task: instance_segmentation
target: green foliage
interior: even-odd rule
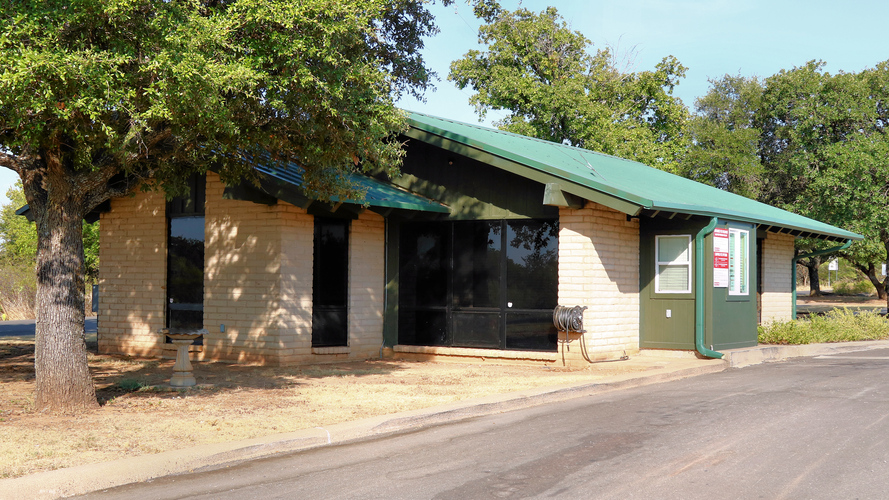
[[[884,316],[870,312],[856,312],[850,309],[838,308],[823,316],[814,315],[809,318],[783,322],[777,322],[759,327],[759,344],[799,344],[841,342],[869,340],[882,340],[889,339],[889,320]]]
[[[84,269],[87,285],[98,283],[99,261],[99,246],[100,224],[98,221],[91,224],[84,222],[83,227],[84,259]]]
[[[848,280],[842,280],[833,284],[833,292],[838,295],[855,295],[873,293],[873,285],[869,281],[863,280],[850,281]]]
[[[115,385],[120,389],[127,392],[136,392],[148,386],[144,382],[140,380],[127,378],[128,379],[123,379],[116,383]]]
[[[7,191],[6,195],[10,202],[0,207],[0,263],[20,266],[32,271],[36,265],[37,245],[37,234],[35,224],[22,216],[16,215],[16,210],[27,204],[20,180]],[[84,255],[85,259],[84,264],[87,283],[96,283],[98,279],[99,259],[99,221],[92,224],[83,222]]]
[[[763,80],[729,75],[713,81],[709,93],[696,102],[696,115],[690,120],[688,129],[692,144],[682,170],[689,177],[864,235],[864,241],[854,243],[843,255],[875,284],[882,297],[888,281],[879,282],[876,272],[880,263],[886,260],[889,243],[889,166],[889,137],[886,127],[889,122],[889,61],[858,73],[827,74],[822,62],[812,61],[800,67],[782,71]],[[836,245],[818,240],[801,239],[797,241],[797,250],[804,253]],[[818,258],[807,262],[817,266]]]
[[[404,127],[404,119],[392,102],[402,92],[418,94],[426,88],[430,76],[419,54],[423,45],[421,37],[435,32],[432,18],[421,0],[362,0],[343,2],[328,0],[262,0],[157,2],[152,0],[51,0],[36,2],[16,2],[0,5],[0,144],[13,154],[7,157],[17,171],[29,160],[58,161],[71,173],[95,172],[88,180],[112,186],[146,180],[177,194],[184,189],[183,177],[213,164],[226,181],[250,175],[253,161],[272,163],[294,161],[305,167],[308,186],[320,197],[346,193],[351,190],[338,173],[360,167],[396,171],[402,151],[390,135]],[[97,188],[85,180],[81,187],[89,191]],[[89,200],[87,210],[103,200]]]
[[[688,153],[681,166],[681,172],[685,177],[752,198],[759,194],[762,172],[758,149],[761,132],[756,123],[762,95],[762,83],[759,79],[727,75],[720,79],[710,80],[711,87],[707,94],[695,102],[696,114],[688,121],[687,132],[691,140]]]
[[[169,197],[186,193],[188,177],[212,167],[227,184],[255,179],[255,165],[284,169],[292,162],[302,166],[306,192],[318,198],[362,198],[344,174],[358,169],[397,173],[403,153],[395,134],[406,127],[405,116],[393,103],[401,93],[421,94],[431,79],[421,57],[422,37],[437,32],[423,0],[62,0],[25,0],[0,3],[0,166],[17,171],[38,229],[37,262],[39,311],[35,357],[37,408],[42,411],[75,411],[96,406],[95,393],[87,367],[85,346],[73,340],[83,333],[76,324],[49,319],[79,316],[85,284],[81,250],[82,218],[106,200],[141,189],[163,189]],[[88,246],[92,244],[94,229],[87,229]]]
[[[30,222],[24,217],[15,214],[16,210],[26,204],[21,182],[17,183],[7,191],[6,195],[10,202],[0,207],[0,262],[13,263],[33,267],[36,258],[37,248],[37,233],[34,223]]]
[[[508,11],[486,5],[488,9],[476,9],[488,22],[479,29],[479,40],[488,46],[486,51],[470,50],[463,58],[452,63],[449,78],[460,88],[472,87],[475,93],[470,100],[481,117],[490,109],[510,111],[510,115],[497,125],[503,130],[629,158],[673,172],[686,149],[681,133],[688,112],[679,99],[672,96],[673,89],[687,70],[672,56],[664,58],[653,71],[633,72],[621,69],[610,50],[601,49],[589,54],[591,42],[580,33],[570,29],[553,6],[538,14],[522,8]]]
[[[889,139],[884,132],[889,112],[889,65],[883,63],[862,72],[831,75],[823,71],[823,62],[810,62],[805,66],[782,72],[767,79],[763,100],[767,112],[763,113],[764,132],[761,156],[769,177],[763,197],[800,213],[864,235],[866,240],[854,243],[843,256],[876,282],[875,268],[887,258],[886,250],[889,239],[889,199],[885,196],[889,187]]]

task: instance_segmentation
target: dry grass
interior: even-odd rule
[[[33,343],[20,341],[0,341],[0,478],[15,477],[41,471],[164,451],[207,443],[224,442],[329,425],[373,416],[433,406],[464,399],[531,388],[589,381],[639,368],[618,364],[593,365],[585,369],[570,371],[542,367],[424,363],[396,361],[369,361],[351,364],[277,368],[196,362],[195,373],[199,387],[175,392],[163,386],[171,375],[173,360],[146,360],[91,354],[90,363],[102,405],[97,411],[75,416],[49,416],[33,412]]]
[[[4,262],[0,264],[0,319],[13,320],[30,319],[35,317],[36,275],[33,266]]]

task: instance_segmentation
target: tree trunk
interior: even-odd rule
[[[68,185],[68,198],[61,202],[55,200],[38,202],[33,207],[38,232],[37,277],[37,316],[35,345],[36,407],[38,411],[58,413],[75,413],[98,406],[94,385],[89,371],[84,328],[84,260],[82,234],[83,207],[74,192],[76,187]]]
[[[865,274],[866,274],[868,278],[875,288],[878,299],[885,300],[887,299],[887,292],[884,283],[879,280],[876,275],[876,271],[875,267],[872,263]]]
[[[808,270],[810,291],[810,296],[814,297],[823,296],[820,287],[820,279],[819,275],[820,257],[813,257],[805,260],[804,264]]]

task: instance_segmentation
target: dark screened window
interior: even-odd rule
[[[558,336],[552,324],[552,311],[557,302],[558,270],[558,221],[498,221],[421,222],[404,224],[401,228],[399,298],[399,344],[555,351]]]
[[[196,176],[191,179],[191,188],[189,196],[175,198],[167,204],[166,212],[169,220],[167,271],[167,308],[166,325],[171,328],[184,329],[203,329],[204,263],[205,224],[204,217],[204,200],[205,180],[203,176]]]
[[[450,226],[444,223],[429,222],[422,224],[408,224],[402,227],[400,248],[401,262],[401,277],[399,291],[400,312],[399,327],[399,342],[408,345],[426,345],[431,346],[450,345],[447,324],[448,277],[450,242]]]
[[[499,307],[500,299],[501,265],[501,225],[499,221],[492,222],[486,221],[460,222],[454,224],[454,286],[455,302],[458,307]]]
[[[513,309],[536,309],[547,308],[551,310],[556,306],[558,289],[558,246],[557,223],[553,221],[522,221],[507,223],[507,293]]]
[[[507,223],[507,294],[509,299],[506,321],[506,348],[514,350],[555,350],[558,335],[552,323],[552,312],[558,301],[558,223],[554,221],[512,221]]]
[[[349,221],[316,217],[314,227],[313,294],[312,343],[313,347],[347,346],[347,331],[348,269],[348,245]]]

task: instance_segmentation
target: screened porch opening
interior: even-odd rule
[[[401,229],[399,275],[399,345],[439,346],[542,351],[557,351],[557,332],[552,323],[552,311],[557,304],[558,270],[558,222],[554,220],[486,220],[480,221],[417,222],[405,223]]]

